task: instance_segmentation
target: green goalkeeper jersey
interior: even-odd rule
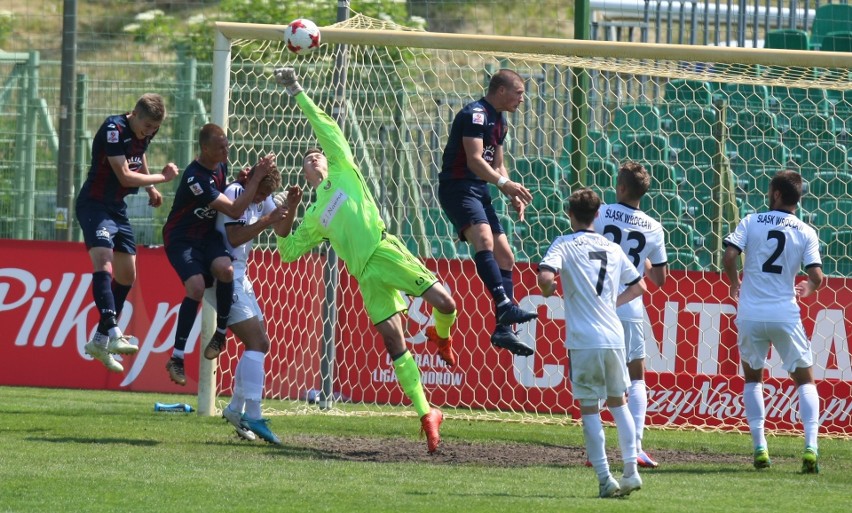
[[[357,278],[361,276],[368,260],[377,248],[386,229],[378,208],[362,175],[355,164],[351,149],[342,131],[334,120],[316,106],[303,91],[296,96],[297,102],[308,118],[328,162],[328,176],[316,187],[316,201],[307,208],[303,220],[296,230],[286,237],[278,237],[278,250],[283,261],[293,262],[324,240],[328,240],[351,274]]]

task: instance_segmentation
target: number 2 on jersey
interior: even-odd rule
[[[775,250],[766,261],[762,264],[762,271],[766,273],[781,274],[783,270],[783,266],[774,264],[783,251],[786,243],[786,237],[782,231],[774,230],[770,230],[767,234],[767,240],[775,239],[778,242]]]

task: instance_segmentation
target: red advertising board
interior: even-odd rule
[[[173,345],[178,310],[185,293],[181,281],[168,262],[163,248],[139,248],[137,258],[137,279],[130,293],[119,321],[121,330],[138,338],[140,350],[134,357],[117,356],[126,370],[121,374],[110,373],[84,353],[84,345],[90,339],[98,318],[91,291],[91,264],[84,245],[76,243],[39,242],[14,240],[0,240],[0,326],[4,327],[0,340],[0,385],[11,385],[192,393],[197,392],[200,322],[199,313],[186,347],[187,387],[172,384],[164,370]],[[264,294],[272,300],[303,313],[306,319],[317,319],[321,297],[316,296],[316,287],[300,287],[297,294],[280,288],[271,288]],[[270,322],[270,337],[277,340],[297,340],[299,336],[318,337],[309,327]],[[265,263],[268,274],[288,274],[289,269],[270,253],[257,252],[255,258]],[[298,363],[309,358],[301,346],[287,345],[280,348],[289,361]],[[318,256],[301,259],[297,268],[313,274],[319,262]],[[312,360],[296,368],[307,374],[314,373],[317,366]]]
[[[139,248],[138,276],[121,319],[122,329],[140,339],[140,353],[134,357],[124,357],[125,373],[112,375],[85,355],[83,348],[97,320],[90,290],[91,265],[82,244],[0,240],[0,352],[0,384],[194,393],[197,376],[199,346],[197,321],[187,348],[188,387],[177,387],[168,380],[164,367],[172,347],[177,311],[185,291],[160,248]],[[537,349],[534,357],[522,358],[490,347],[489,337],[493,324],[492,306],[470,260],[431,260],[426,261],[452,292],[460,308],[454,337],[460,362],[450,370],[426,347],[423,333],[432,316],[419,298],[410,303],[406,337],[419,362],[424,385],[433,403],[515,411],[575,413],[568,378],[568,359],[563,344],[565,322],[571,322],[560,297],[543,298],[536,293],[534,268],[528,264],[517,264],[515,296],[525,308],[538,309],[539,320],[523,326],[520,336]],[[733,303],[727,296],[727,283],[719,274],[675,271],[664,288],[648,291],[647,374],[650,425],[689,424],[734,427],[743,425],[742,384],[738,369]],[[264,283],[259,296],[265,299],[267,324],[274,345],[269,359],[286,365],[268,364],[267,388],[281,397],[295,398],[318,385],[324,294],[321,257],[313,254],[293,264],[282,264],[271,251],[255,251],[252,272],[256,283]],[[850,316],[846,307],[852,299],[848,280],[830,277],[826,287],[802,303],[804,324],[812,341],[815,358],[814,372],[821,398],[823,431],[852,434],[852,369],[850,365]],[[366,316],[356,284],[344,271],[338,288],[335,369],[341,394],[355,401],[399,403],[405,402],[382,344]],[[795,387],[772,354],[766,384],[767,428],[795,429],[797,422],[797,397]],[[223,387],[229,388],[230,373],[223,373]]]

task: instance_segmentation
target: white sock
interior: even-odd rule
[[[628,407],[634,421],[636,434],[636,443],[637,453],[641,452],[647,406],[647,390],[644,380],[633,380],[628,391]]]
[[[173,349],[172,353],[172,357],[180,359],[184,359],[185,352],[182,350]]]
[[[755,449],[759,447],[767,447],[764,430],[765,412],[765,407],[763,393],[763,384],[760,382],[747,382],[744,387],[743,398],[747,421],[750,429]]]
[[[110,338],[117,338],[122,336],[122,332],[120,328],[116,326],[108,330],[108,334]]]
[[[242,413],[245,407],[245,397],[243,387],[242,385],[245,365],[244,360],[241,356],[235,370],[233,391],[231,400],[228,407],[233,411],[236,411]]]
[[[798,390],[799,402],[799,415],[803,425],[804,434],[806,447],[810,447],[817,448],[817,438],[819,426],[819,396],[815,385],[810,383],[799,386]]]
[[[582,423],[587,456],[597,475],[600,483],[605,483],[610,476],[610,472],[605,450],[605,435],[599,412],[595,414],[582,415]]]
[[[635,474],[637,470],[636,434],[635,427],[630,411],[626,405],[616,407],[610,407],[609,409],[616,424],[620,447],[624,464],[624,476],[629,477]]]
[[[240,385],[246,401],[246,417],[252,419],[258,419],[262,417],[261,406],[261,401],[263,397],[264,383],[264,366],[265,354],[258,351],[245,351],[242,356],[238,365],[242,366],[241,380]]]

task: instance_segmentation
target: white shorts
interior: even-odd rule
[[[235,278],[233,300],[229,319],[228,326],[256,317],[263,321],[263,316],[256,298],[251,280],[246,276],[239,278]],[[205,289],[205,300],[211,305],[216,306],[215,286]]]
[[[765,368],[770,345],[774,348],[783,363],[784,371],[792,372],[799,368],[805,368],[813,366],[813,360],[810,341],[806,337],[801,321],[785,322],[769,322],[745,320],[736,320],[738,331],[738,345],[741,361],[746,363],[754,370]]]
[[[622,397],[626,392],[630,383],[625,360],[625,351],[621,349],[581,349],[577,350],[569,350],[570,356],[570,377],[574,399],[580,401],[602,400],[611,397]]]
[[[637,360],[642,360],[646,358],[645,347],[645,325],[644,321],[626,321],[622,320],[621,323],[624,331],[626,358],[627,362],[631,362]]]

